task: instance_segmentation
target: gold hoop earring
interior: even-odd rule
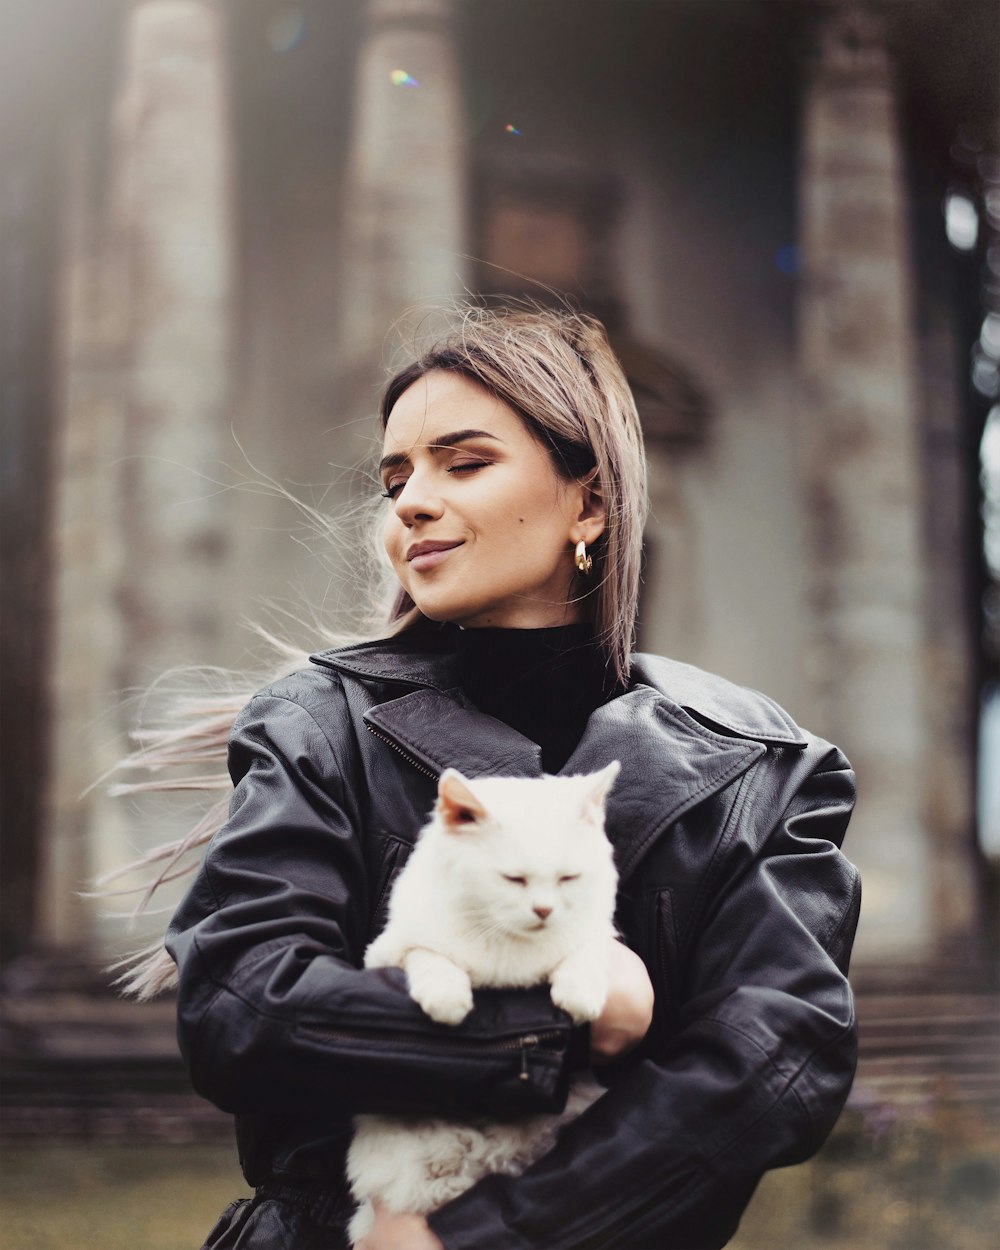
[[[593,563],[592,558],[587,552],[585,542],[581,540],[576,544],[574,562],[577,570],[584,576],[589,576],[591,572]]]

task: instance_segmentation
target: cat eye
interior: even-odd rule
[[[575,881],[579,879],[580,874],[575,874],[571,875],[564,875],[559,878],[559,883],[563,884]]]
[[[527,885],[527,878],[524,876],[502,874],[505,880],[512,883],[524,886]]]

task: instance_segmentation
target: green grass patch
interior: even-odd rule
[[[250,1193],[240,1173],[234,1145],[198,1146],[139,1145],[134,1147],[85,1143],[52,1146],[6,1145],[0,1155],[0,1247],[4,1250],[197,1250],[229,1201]]]
[[[884,1107],[867,1114],[848,1111],[819,1155],[802,1166],[774,1171],[765,1177],[731,1245],[732,1250],[983,1250],[996,1245],[1000,1218],[1000,1146],[995,1115],[939,1108],[903,1114]]]
[[[908,1115],[879,1108],[845,1115],[821,1155],[802,1166],[776,1171],[764,1179],[732,1245],[732,1250],[984,1250],[995,1245],[1000,1219],[1000,1153],[995,1116],[933,1109]],[[238,1169],[234,1146],[110,1145],[83,1142],[50,1146],[6,1145],[0,1158],[0,1250],[197,1250],[229,1201],[249,1194]]]

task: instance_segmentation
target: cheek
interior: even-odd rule
[[[492,510],[488,518],[484,517],[483,533],[496,541],[510,561],[519,566],[531,565],[536,567],[551,562],[568,543],[568,524],[564,520],[555,500],[538,494],[519,493],[517,497],[508,499],[503,507]]]
[[[589,880],[585,881],[582,880],[562,887],[560,894],[561,901],[567,910],[587,910],[594,906],[598,898],[598,893],[595,889],[594,882]]]
[[[505,888],[497,892],[493,901],[497,913],[500,917],[508,919],[519,919],[527,906],[527,891],[522,887],[517,887],[504,882],[502,884]]]
[[[382,525],[382,541],[385,552],[394,564],[399,564],[401,557],[401,544],[403,528],[401,523],[395,514],[390,508]]]
[[[482,489],[473,502],[473,494],[469,491],[470,515],[486,530],[495,531],[500,528],[510,537],[519,539],[562,527],[565,507],[560,491],[550,479],[536,472],[519,473],[513,466],[503,466],[500,470],[505,476],[490,480],[487,470],[477,484]]]

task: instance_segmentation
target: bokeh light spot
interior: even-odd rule
[[[987,398],[995,398],[1000,392],[1000,378],[998,374],[997,361],[984,353],[978,344],[973,352],[971,375],[972,384],[981,395]]]
[[[519,136],[522,134],[521,130],[511,123],[507,123],[504,128],[505,132],[510,135]]]
[[[987,218],[994,229],[1000,229],[1000,188],[993,188],[987,189],[984,199]]]
[[[979,218],[974,204],[967,194],[959,192],[949,192],[946,198],[944,207],[946,232],[948,240],[955,249],[962,251],[970,251],[975,248],[979,231]]]
[[[1000,361],[1000,313],[990,312],[986,317],[982,325],[980,336],[980,345],[984,353],[995,361]]]
[[[984,552],[987,565],[993,577],[1000,579],[1000,406],[995,405],[988,414],[980,444],[980,467],[983,496]]]
[[[419,81],[405,70],[397,68],[391,71],[389,77],[393,85],[401,87],[415,87],[419,86]]]
[[[800,271],[801,259],[799,248],[793,244],[785,244],[775,252],[775,263],[780,272],[789,277],[797,276]]]

